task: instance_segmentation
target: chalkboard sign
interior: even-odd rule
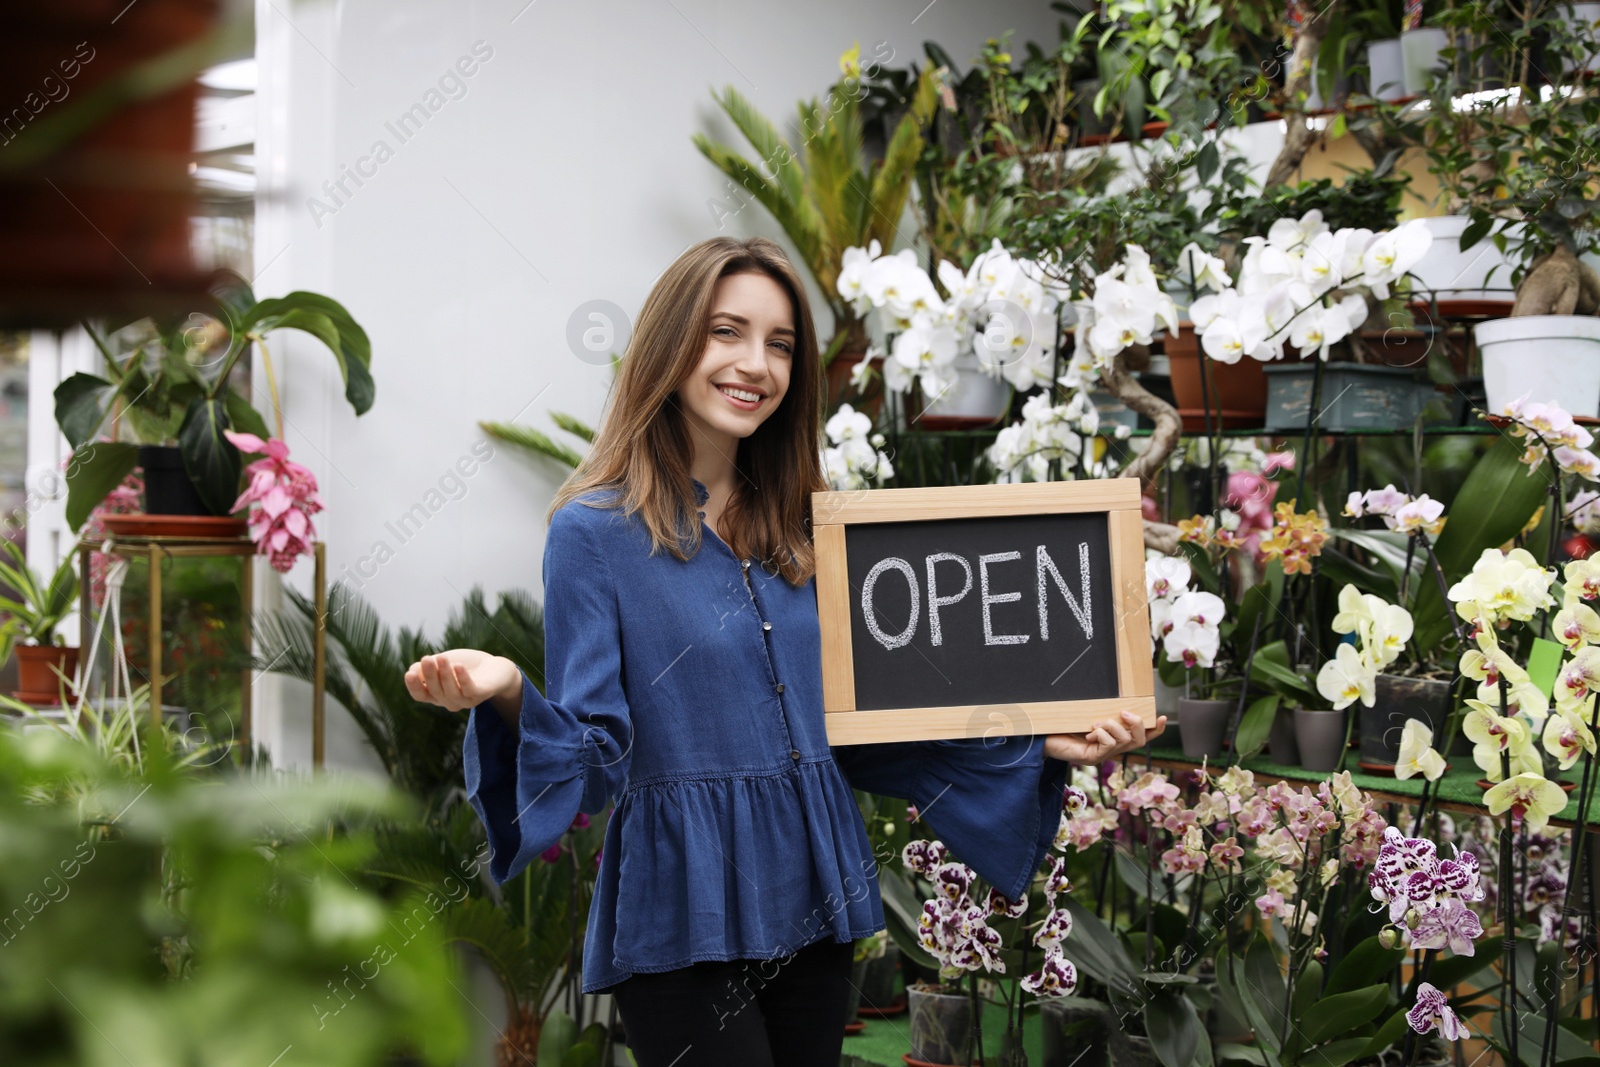
[[[813,497],[813,526],[818,562],[816,587],[822,635],[824,698],[830,745],[991,735],[1077,732],[1128,709],[1153,726],[1155,718],[1138,481],[1118,479],[817,493]]]

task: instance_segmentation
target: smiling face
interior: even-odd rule
[[[690,427],[695,449],[710,446],[731,457],[739,439],[750,436],[778,407],[789,386],[793,366],[796,337],[792,305],[786,290],[765,273],[738,273],[717,280],[702,360],[676,393]]]

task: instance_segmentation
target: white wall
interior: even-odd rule
[[[355,578],[386,621],[436,631],[470,587],[540,589],[545,512],[565,470],[500,448],[451,494],[451,469],[487,441],[477,420],[521,420],[547,429],[552,408],[596,423],[610,380],[609,369],[576,358],[566,340],[569,319],[586,300],[607,299],[634,315],[655,278],[685,248],[715,234],[783,236],[755,203],[718,226],[709,202],[728,199],[723,178],[689,142],[696,130],[729,144],[743,144],[710,97],[710,90],[732,83],[773,120],[792,125],[798,100],[821,95],[838,74],[837,57],[858,40],[865,57],[884,41],[893,67],[924,62],[921,43],[932,38],[965,64],[988,38],[1015,27],[1014,42],[1056,40],[1058,19],[1043,2],[773,3],[516,0],[258,0],[257,292],[264,297],[303,287],[343,301],[373,337],[377,403],[358,421],[344,402],[332,361],[306,339],[284,335],[270,345],[284,392],[287,439],[295,457],[318,473],[327,507],[317,526],[328,547],[330,578]],[[309,696],[270,677],[259,682],[261,731],[286,763],[308,758]],[[404,141],[389,127],[479,43],[479,59],[460,99],[439,95],[427,122]],[[380,140],[392,153],[359,188],[348,178],[337,201],[321,188],[373,151]],[[332,716],[329,762],[360,760],[351,730]],[[390,526],[418,503],[428,510],[425,522],[403,539]],[[312,566],[305,560],[289,580],[309,590]]]

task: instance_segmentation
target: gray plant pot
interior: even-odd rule
[[[893,1007],[897,995],[896,982],[901,957],[898,947],[890,940],[882,957],[865,961],[865,971],[860,987],[860,1003],[877,1011]]]
[[[1150,1039],[1144,1036],[1127,1034],[1120,1030],[1114,1030],[1111,1045],[1111,1067],[1162,1067],[1160,1059],[1154,1052]]]
[[[865,981],[869,960],[860,960],[853,963],[844,1022],[846,1026],[859,1021],[858,1011],[861,998],[861,990]]]
[[[1316,710],[1297,708],[1295,712],[1295,725],[1296,739],[1300,754],[1300,765],[1307,770],[1322,772],[1332,772],[1338,769],[1344,753],[1346,741],[1346,711]]]
[[[972,1023],[971,997],[965,993],[958,995],[927,992],[913,988],[908,991],[909,1020],[911,1056],[926,1063],[942,1065],[963,1064],[967,1055]]]
[[[1370,709],[1361,704],[1359,716],[1360,760],[1363,769],[1379,773],[1391,771],[1399,759],[1399,745],[1406,722],[1411,719],[1421,720],[1431,728],[1437,743],[1442,745],[1449,715],[1452,682],[1445,680],[1378,674],[1375,685],[1375,703]]]
[[[1229,718],[1235,706],[1233,701],[1180,698],[1179,703],[1178,728],[1185,756],[1192,759],[1208,756],[1214,757],[1222,755]]]
[[[1039,1001],[1042,1036],[1042,1067],[1110,1067],[1109,1041],[1114,1026],[1110,1006],[1102,1001],[1074,996],[1043,999]]]
[[[1268,742],[1268,751],[1273,762],[1285,766],[1298,766],[1300,762],[1300,754],[1297,742],[1295,726],[1292,710],[1280,708],[1275,714]]]

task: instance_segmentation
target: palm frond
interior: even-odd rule
[[[560,428],[591,444],[595,441],[596,434],[595,429],[578,419],[568,414],[557,412],[548,412],[550,417]]]
[[[552,458],[575,469],[583,458],[578,452],[554,441],[541,431],[522,425],[484,420],[479,422],[479,427],[492,437],[536,454]]]
[[[755,150],[758,158],[768,162],[768,166],[777,174],[779,184],[788,200],[797,205],[803,198],[803,178],[794,153],[778,133],[774,124],[764,117],[744,95],[731,85],[726,87],[721,97],[713,97]]]

